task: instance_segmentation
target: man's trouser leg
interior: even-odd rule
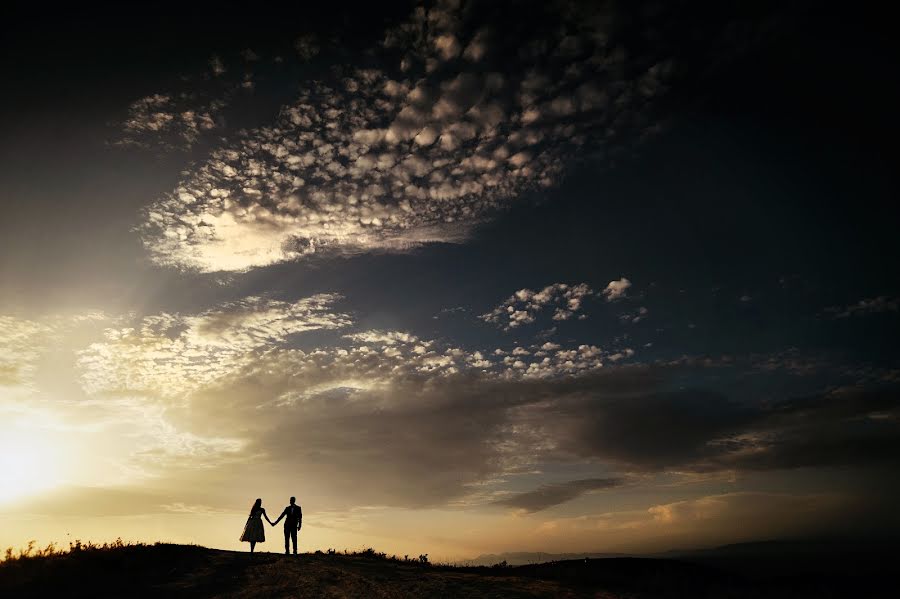
[[[284,526],[285,548],[285,554],[289,553],[289,541],[292,541],[293,547],[293,553],[297,555],[297,529],[293,527]]]

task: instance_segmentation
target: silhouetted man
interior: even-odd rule
[[[279,522],[283,518],[285,518],[284,530],[285,546],[285,554],[289,554],[289,539],[293,544],[293,553],[297,555],[297,536],[298,532],[302,526],[302,510],[300,506],[295,504],[296,498],[290,496],[290,505],[286,507],[279,517],[273,524],[273,526]]]

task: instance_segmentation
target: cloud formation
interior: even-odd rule
[[[582,307],[583,301],[594,293],[586,283],[571,285],[563,283],[554,283],[538,291],[525,288],[517,291],[504,302],[489,312],[480,316],[481,320],[501,326],[504,330],[508,330],[532,323],[536,320],[537,314],[545,308],[554,308],[552,320],[567,320],[574,316]]]
[[[320,47],[318,39],[315,34],[308,33],[300,36],[295,40],[294,47],[300,60],[305,61],[309,61],[320,53]]]
[[[158,314],[106,329],[103,340],[78,353],[82,385],[89,396],[117,398],[118,410],[158,423],[147,434],[155,439],[134,458],[142,464],[216,463],[239,451],[276,464],[286,455],[325,488],[352,503],[365,497],[380,504],[406,506],[436,505],[477,496],[476,487],[547,463],[600,464],[616,473],[609,481],[639,473],[689,474],[773,470],[864,463],[894,463],[900,455],[896,434],[900,402],[895,392],[873,393],[849,388],[807,398],[767,404],[743,404],[703,387],[677,389],[674,380],[704,380],[707,364],[681,360],[666,364],[637,364],[629,347],[565,346],[551,342],[488,351],[463,348],[403,331],[354,330],[351,317],[333,310],[338,296],[323,294],[291,303],[252,297],[192,315]],[[607,484],[594,478],[553,485],[500,500],[507,506],[536,512]],[[554,285],[542,292],[522,293],[515,301],[567,304],[587,288]],[[292,347],[291,337],[299,332],[347,329],[334,344],[306,349]]]
[[[564,538],[576,546],[593,547],[598,534],[610,545],[625,551],[639,551],[654,550],[653,540],[664,536],[674,547],[708,546],[775,538],[796,538],[814,534],[858,534],[862,523],[872,526],[885,516],[885,510],[881,505],[877,516],[872,513],[873,503],[840,493],[810,493],[732,492],[652,505],[644,509],[595,513],[572,517],[555,518],[542,523],[539,528],[542,542],[552,544]]]
[[[128,116],[121,124],[120,138],[113,141],[113,145],[165,150],[184,149],[190,148],[203,136],[223,126],[222,111],[226,104],[224,99],[213,100],[202,104],[193,94],[183,93],[178,95],[166,94],[154,94],[137,100],[128,107]]]
[[[618,318],[623,322],[635,324],[647,318],[649,311],[646,307],[640,306],[636,311],[623,313]]]
[[[574,480],[563,483],[544,484],[532,491],[517,494],[501,500],[496,504],[515,508],[527,512],[537,512],[572,500],[586,493],[597,490],[613,488],[622,484],[622,479],[616,478],[594,478]]]
[[[196,434],[243,428],[249,453],[277,461],[289,454],[296,467],[351,504],[359,500],[398,506],[423,506],[472,501],[481,485],[532,469],[539,463],[601,464],[622,476],[663,472],[687,475],[721,472],[764,471],[856,463],[890,463],[900,456],[896,433],[900,402],[895,394],[873,395],[852,390],[767,406],[743,405],[712,390],[667,390],[670,381],[693,371],[695,367],[652,365],[599,367],[601,357],[589,358],[594,349],[518,348],[493,355],[446,346],[402,332],[365,331],[346,335],[349,345],[307,351],[287,348],[274,350],[190,395],[193,409],[212,414]],[[564,502],[605,484],[596,481],[547,486],[503,501],[511,507],[534,511]],[[566,368],[558,354],[584,366]],[[550,364],[545,366],[538,353],[547,351]]]
[[[896,312],[900,309],[900,299],[896,298],[890,298],[886,296],[878,296],[873,298],[863,299],[856,303],[843,307],[835,306],[827,308],[826,312],[832,314],[834,318],[848,318],[858,316],[862,316],[879,313]]]
[[[900,461],[900,397],[894,390],[870,391],[849,387],[791,400],[742,403],[704,384],[718,380],[709,368],[744,366],[753,373],[757,358],[639,364],[634,351],[622,346],[567,345],[549,341],[492,350],[469,348],[403,331],[358,329],[351,316],[338,310],[340,298],[331,293],[290,301],[248,296],[193,314],[155,314],[104,319],[102,337],[76,351],[75,367],[82,392],[64,400],[67,415],[85,411],[96,430],[124,432],[130,443],[118,462],[132,475],[174,477],[193,471],[197,486],[235,477],[250,465],[275,471],[286,463],[317,484],[315,491],[335,504],[409,507],[500,504],[533,513],[628,479],[660,474],[678,477],[856,465],[890,467]],[[529,492],[510,494],[503,490],[512,478],[547,464],[570,464],[604,475],[540,486]],[[51,329],[47,324],[3,318],[0,325],[11,346],[47,347],[33,341]],[[32,377],[37,355],[23,361],[3,353],[4,377],[18,386]],[[566,293],[578,286],[550,286],[548,295],[567,305]],[[542,292],[533,292],[516,301],[531,301]]]
[[[601,293],[609,303],[625,296],[626,292],[632,285],[630,281],[627,278],[623,277],[618,280],[610,281]]]
[[[633,132],[651,132],[653,102],[664,93],[671,66],[664,58],[630,57],[610,43],[609,20],[564,12],[554,13],[555,23],[530,22],[525,45],[494,33],[491,24],[470,22],[472,16],[451,2],[441,2],[428,9],[417,7],[405,23],[388,31],[373,66],[336,68],[334,76],[306,84],[294,103],[284,106],[274,124],[249,131],[213,152],[209,159],[188,173],[175,190],[148,208],[138,230],[154,261],[162,265],[206,271],[238,271],[324,252],[351,253],[378,250],[402,250],[432,242],[457,242],[530,189],[548,187],[559,181],[572,157],[612,151]],[[311,46],[306,41],[297,47],[308,54]]]
[[[35,321],[7,316],[0,316],[0,337],[4,341],[0,348],[0,387],[21,387],[30,385],[41,350],[47,343],[49,334],[51,330],[49,326]]]
[[[104,340],[90,345],[79,353],[78,360],[83,388],[87,393],[180,395],[193,389],[200,388],[255,359],[255,353],[285,341],[291,335],[321,329],[336,329],[350,324],[349,316],[331,311],[331,307],[340,297],[334,294],[320,294],[291,303],[256,297],[228,303],[196,315],[160,314],[145,317],[123,326],[109,328],[104,331]]]
[[[0,348],[0,387],[5,387],[9,397],[13,392],[29,392],[35,390],[35,376],[40,361],[54,344],[81,324],[105,320],[101,312],[86,312],[69,316],[54,315],[41,318],[30,319],[7,315],[0,315],[0,339],[4,340]]]

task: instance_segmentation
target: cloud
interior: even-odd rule
[[[217,77],[227,72],[227,69],[221,57],[215,55],[210,58],[209,64],[212,74]]]
[[[14,392],[28,394],[36,389],[35,378],[40,362],[55,344],[59,344],[62,338],[72,333],[79,325],[105,320],[103,313],[91,311],[67,316],[53,315],[37,318],[24,318],[0,314],[0,336],[3,340],[0,350],[0,387],[4,387],[8,395]]]
[[[733,522],[759,522],[775,517],[776,510],[780,512],[779,517],[780,524],[792,529],[803,528],[814,524],[809,521],[819,519],[811,516],[817,512],[834,510],[841,503],[847,501],[835,496],[809,495],[794,495],[778,493],[738,492],[704,497],[653,506],[647,509],[654,521],[668,528],[680,528],[700,521],[709,527],[717,525],[726,525],[726,520]],[[805,515],[801,520],[802,524],[798,527],[796,521],[792,527],[789,522],[798,518],[805,511]],[[780,526],[772,528],[781,528],[777,534],[784,535],[786,531]]]
[[[166,396],[178,396],[192,389],[199,388],[253,360],[255,352],[283,342],[291,335],[315,330],[340,328],[351,324],[349,316],[331,311],[331,306],[341,298],[334,294],[320,294],[291,303],[256,297],[228,303],[196,315],[184,315],[163,313],[142,318],[125,326],[105,329],[103,341],[91,344],[78,355],[82,386],[88,394],[108,393],[129,395],[151,393]]]
[[[608,302],[611,302],[626,296],[625,295],[626,290],[630,288],[632,284],[628,279],[624,277],[618,280],[610,281],[606,287],[601,293],[601,295],[605,296]]]
[[[496,502],[497,504],[514,508],[527,512],[537,512],[572,500],[590,491],[613,488],[622,484],[622,479],[616,478],[594,478],[569,481],[564,483],[545,484],[532,491],[517,494]]]
[[[247,449],[264,460],[290,455],[295,467],[350,504],[360,501],[399,506],[425,506],[464,501],[485,483],[547,463],[603,464],[621,476],[644,473],[681,474],[766,471],[847,464],[891,464],[900,454],[896,441],[898,404],[896,394],[877,397],[867,394],[839,399],[827,396],[761,406],[732,402],[720,393],[701,390],[666,391],[669,381],[686,376],[694,368],[639,365],[572,371],[550,368],[546,377],[529,377],[530,364],[541,363],[534,350],[491,355],[487,352],[468,352],[406,334],[366,332],[346,338],[360,345],[316,351],[278,350],[194,396],[195,409],[216,406],[207,430],[230,430],[240,422],[251,442]],[[578,495],[589,483],[545,487],[509,499],[508,505],[532,511]],[[838,453],[841,445],[859,448]],[[834,436],[842,427],[849,432]]]
[[[128,439],[115,463],[131,478],[192,476],[197,489],[241,477],[248,467],[274,473],[288,465],[306,480],[316,480],[315,492],[333,505],[440,506],[497,502],[534,512],[604,486],[596,477],[541,486],[529,492],[503,496],[509,478],[549,464],[594,467],[608,480],[655,474],[677,477],[863,465],[874,472],[895,467],[900,457],[900,395],[890,388],[879,391],[848,387],[790,400],[759,402],[736,401],[713,387],[718,377],[711,367],[742,367],[752,374],[757,358],[641,364],[633,362],[634,352],[623,346],[568,345],[547,341],[492,350],[462,347],[407,331],[358,329],[350,316],[336,309],[341,298],[329,293],[288,301],[253,296],[190,314],[165,313],[104,319],[101,337],[76,350],[74,362],[81,390],[52,401],[106,435]],[[49,323],[4,318],[0,324],[15,348],[53,345]],[[16,365],[16,385],[33,376]],[[517,300],[531,302],[543,292],[530,291]],[[566,301],[568,286],[548,295]]]
[[[728,449],[714,459],[718,465],[747,471],[853,465],[896,465],[900,459],[900,442],[897,435],[900,424],[900,395],[895,391],[863,391],[851,388],[843,388],[825,394],[784,401],[762,411],[759,421],[749,428],[748,433],[725,440],[722,445]]]
[[[618,317],[622,322],[635,324],[647,318],[649,311],[647,308],[642,306],[643,307],[639,307],[637,311],[623,313]]]
[[[255,51],[250,48],[246,48],[240,52],[241,57],[247,62],[255,62],[260,60],[260,56]]]
[[[32,515],[52,515],[57,517],[78,516],[84,517],[99,516],[116,516],[139,515],[164,511],[161,505],[165,500],[159,494],[141,489],[106,487],[87,487],[69,486],[57,490],[52,493],[32,498],[22,505],[5,506],[15,513],[24,513]]]
[[[535,419],[546,418],[549,435],[556,439],[560,450],[575,456],[600,458],[617,463],[631,471],[660,471],[672,468],[692,469],[717,450],[709,445],[714,440],[736,433],[747,426],[751,416],[719,394],[701,390],[669,391],[653,391],[651,387],[637,393],[608,393],[601,384],[587,396],[579,394],[566,397],[536,412]]]
[[[295,40],[294,47],[301,61],[309,61],[321,52],[317,36],[314,34],[305,34],[300,36]]]
[[[154,94],[137,100],[128,107],[128,115],[120,125],[121,130],[120,137],[114,141],[113,145],[165,150],[186,149],[198,142],[202,137],[223,126],[222,111],[226,104],[226,99],[217,99],[202,103],[194,94],[184,93],[179,95],[163,94]]]
[[[846,318],[869,315],[878,313],[897,312],[900,308],[900,299],[896,298],[890,298],[886,296],[877,296],[877,297],[861,300],[855,304],[842,307],[835,306],[826,308],[826,312],[832,314],[834,318]]]
[[[514,356],[495,356],[441,344],[405,332],[369,330],[343,336],[348,344],[312,350],[272,347],[228,372],[216,367],[221,376],[198,387],[181,387],[189,410],[176,401],[165,415],[176,430],[190,430],[197,438],[222,437],[240,431],[243,455],[253,455],[257,464],[281,463],[286,455],[306,477],[320,481],[320,489],[352,506],[360,501],[390,505],[413,506],[437,505],[469,495],[473,486],[531,461],[531,450],[523,451],[532,435],[527,431],[516,431],[510,412],[531,394],[527,381],[571,377],[601,366],[602,352],[587,345],[575,350],[557,350],[554,355],[537,357],[523,349]],[[201,422],[190,416],[196,413],[205,415]]]
[[[223,508],[197,504],[189,504],[173,501],[176,496],[182,499],[196,496],[187,489],[152,490],[142,486],[117,485],[113,486],[66,486],[38,496],[30,497],[25,501],[6,504],[0,508],[0,514],[6,511],[11,514],[35,516],[39,515],[59,518],[76,517],[110,517],[154,515],[168,513],[200,513],[207,514],[224,512]]]
[[[876,502],[842,493],[804,493],[734,492],[698,497],[681,501],[652,505],[644,509],[589,514],[544,521],[538,529],[543,542],[552,545],[559,540],[565,539],[576,546],[593,546],[599,534],[612,547],[625,551],[658,550],[658,538],[665,538],[670,547],[690,548],[769,539],[801,538],[810,535],[834,534],[839,535],[858,534],[862,527],[884,526],[887,510]]]
[[[527,511],[538,511],[630,477],[662,473],[675,477],[858,465],[877,470],[894,467],[900,457],[900,396],[890,389],[877,392],[849,387],[807,397],[762,403],[735,401],[703,384],[716,382],[710,366],[752,368],[757,359],[638,364],[626,359],[635,352],[620,346],[568,345],[546,341],[494,350],[466,348],[406,331],[357,329],[351,317],[336,309],[341,298],[331,293],[288,301],[253,296],[190,314],[164,313],[103,319],[101,337],[76,350],[74,362],[81,390],[55,400],[75,422],[90,421],[93,430],[128,440],[115,462],[125,480],[152,479],[157,490],[190,473],[196,490],[241,477],[248,467],[274,473],[288,465],[306,480],[316,480],[315,492],[333,506],[376,505],[411,507],[496,503]],[[3,356],[17,384],[35,377],[28,369],[66,328],[42,322],[3,318],[0,323],[13,353]],[[605,475],[541,486],[515,495],[504,490],[512,477],[547,464],[593,466]],[[546,295],[564,303],[571,288],[552,287]],[[542,291],[525,292],[516,301],[543,303]],[[37,347],[37,356],[20,361],[17,348]],[[180,497],[184,504],[204,503]],[[689,379],[695,387],[680,388]]]
[[[228,302],[195,314],[163,313],[106,319],[101,338],[75,351],[75,360],[82,397],[64,400],[66,414],[89,419],[94,430],[127,435],[129,441],[119,463],[134,477],[157,476],[189,467],[194,470],[233,468],[260,454],[277,461],[279,452],[269,445],[283,436],[288,445],[298,427],[316,426],[302,434],[305,450],[322,456],[329,453],[349,471],[373,469],[367,460],[358,461],[360,450],[344,453],[328,443],[347,439],[343,425],[351,425],[361,444],[373,443],[365,453],[386,456],[385,464],[416,463],[422,444],[452,433],[459,447],[435,445],[435,459],[441,472],[447,470],[446,455],[465,454],[475,459],[459,478],[444,481],[445,473],[409,502],[434,502],[438,496],[458,496],[467,485],[503,468],[503,458],[493,450],[492,431],[505,425],[504,406],[486,410],[481,424],[474,426],[469,415],[479,399],[510,382],[574,376],[601,367],[608,352],[587,344],[568,350],[552,343],[534,351],[519,347],[508,355],[495,355],[455,347],[401,331],[363,330],[344,334],[333,346],[303,350],[292,347],[296,334],[351,328],[352,318],[333,309],[340,296],[321,294],[289,302],[257,297]],[[38,323],[9,321],[9,339],[22,338],[24,344],[35,347],[33,333],[46,328]],[[408,422],[407,443],[385,442],[392,435],[399,441],[397,422]],[[397,489],[413,482],[402,469],[395,474]],[[463,396],[437,392],[445,382]],[[400,502],[393,490],[384,501]],[[311,458],[308,466],[315,470],[321,462]],[[12,335],[12,323],[22,334]],[[303,421],[292,424],[292,414]]]
[[[0,336],[4,341],[0,348],[0,387],[30,387],[32,383],[37,361],[41,354],[42,350],[49,343],[52,328],[46,324],[26,319],[22,319],[9,316],[0,316]]]
[[[653,119],[654,100],[664,94],[667,69],[642,57],[631,64],[626,54],[604,44],[605,32],[592,29],[611,26],[609,21],[579,19],[576,43],[565,42],[561,27],[576,17],[564,11],[554,16],[560,23],[532,21],[522,33],[545,47],[575,47],[579,51],[545,55],[521,52],[515,37],[488,40],[488,24],[465,24],[471,16],[457,7],[441,4],[426,10],[418,6],[406,22],[386,33],[382,46],[371,50],[367,66],[335,66],[332,76],[307,82],[294,102],[284,106],[274,124],[244,132],[213,152],[208,160],[189,170],[176,188],[147,209],[137,230],[153,260],[162,265],[204,271],[239,271],[322,253],[349,254],[376,251],[404,251],[427,243],[464,241],[476,226],[491,219],[527,191],[555,185],[574,158],[610,154],[634,141]],[[297,45],[309,54],[309,41]]]
[[[552,320],[567,320],[580,310],[585,299],[594,293],[586,283],[571,285],[563,283],[556,283],[548,286],[537,292],[527,288],[517,291],[504,302],[489,312],[479,316],[481,320],[501,326],[504,330],[508,330],[532,323],[536,320],[537,314],[545,308],[552,307],[554,310]]]

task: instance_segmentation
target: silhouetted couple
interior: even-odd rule
[[[302,526],[302,508],[296,504],[296,497],[290,497],[290,503],[274,523],[270,520],[261,504],[261,499],[257,499],[252,507],[240,541],[249,542],[253,554],[257,542],[265,542],[265,533],[262,521],[263,516],[272,527],[285,518],[284,528],[285,554],[289,554],[289,542],[293,543],[293,553],[297,555],[297,535]]]

